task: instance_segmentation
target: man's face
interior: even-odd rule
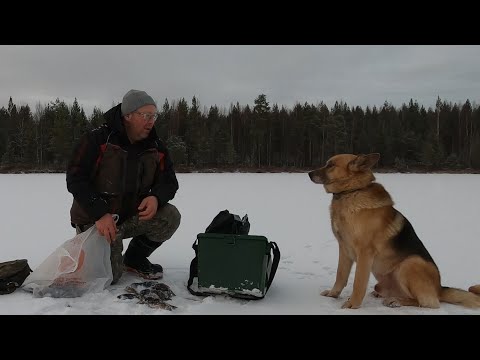
[[[125,127],[129,138],[132,143],[137,142],[146,138],[147,138],[150,132],[154,126],[157,116],[156,107],[153,105],[146,105],[139,108],[133,112],[125,116]]]

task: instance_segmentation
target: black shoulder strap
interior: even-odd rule
[[[198,247],[197,240],[195,240],[195,241],[192,246],[192,247],[195,252],[195,256],[192,260],[190,266],[190,272],[188,281],[187,286],[188,291],[193,295],[200,296],[208,296],[208,294],[205,294],[201,292],[196,291],[191,288],[191,286],[193,283],[194,278],[198,277]]]
[[[272,248],[273,252],[273,256],[272,265],[269,277],[267,281],[266,288],[266,292],[267,292],[272,283],[277,270],[280,259],[280,252],[278,246],[275,242],[270,242],[270,247]]]

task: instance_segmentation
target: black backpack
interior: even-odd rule
[[[236,214],[232,214],[227,210],[223,210],[218,213],[207,228],[206,227],[205,233],[237,234],[238,235],[248,235],[250,228],[250,224],[248,219],[248,215],[246,215],[242,218]]]
[[[0,295],[9,294],[13,292],[22,285],[25,280],[32,271],[30,268],[26,259],[21,259],[17,260],[9,261],[0,263]]]

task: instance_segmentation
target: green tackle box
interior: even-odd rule
[[[236,297],[255,299],[264,297],[272,281],[278,266],[280,253],[275,242],[269,242],[265,236],[209,233],[201,233],[197,235],[198,247],[198,291],[207,294],[226,294]]]

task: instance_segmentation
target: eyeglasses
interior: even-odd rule
[[[133,111],[143,117],[144,121],[152,120],[155,121],[158,117],[158,113],[147,113],[135,111]]]

